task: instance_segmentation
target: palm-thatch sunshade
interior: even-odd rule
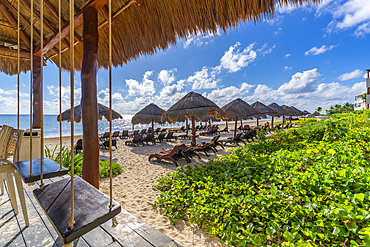
[[[304,116],[312,114],[306,110],[303,111],[304,115]]]
[[[298,116],[299,114],[300,113],[296,110],[286,105],[281,105],[281,107],[285,109],[289,114],[288,114],[290,117],[290,123],[292,119],[292,116]]]
[[[109,108],[99,103],[98,104],[98,114],[99,120],[101,120],[103,116],[109,121],[110,121],[110,117]],[[81,121],[82,117],[82,110],[81,105],[78,105],[74,107],[74,121],[78,123],[79,122]],[[66,121],[70,122],[71,120],[71,109],[68,109],[62,113],[62,121]],[[122,119],[122,116],[117,112],[113,110],[112,111],[112,120],[117,119]],[[57,121],[60,121],[60,115],[57,116]]]
[[[131,121],[133,125],[138,124],[147,124],[152,123],[152,133],[154,136],[154,122],[157,123],[162,123],[161,119],[162,115],[165,111],[156,105],[152,103],[151,103],[138,112],[134,115]]]
[[[187,118],[192,120],[192,141],[196,144],[195,133],[195,122],[196,118],[199,118],[208,115],[216,115],[222,117],[227,117],[227,113],[220,109],[215,103],[199,94],[194,92],[190,92],[168,109],[162,116],[162,120],[167,118],[172,122],[178,121],[177,120],[180,115],[185,115]]]
[[[283,116],[283,125],[285,122],[285,116],[290,114],[289,113],[289,112],[284,109],[284,108],[280,106],[276,103],[274,102],[267,106],[269,107],[275,111],[276,111],[278,115],[277,115],[278,117]]]
[[[304,114],[304,113],[295,107],[293,106],[291,106],[289,107],[295,111],[297,115],[295,116],[303,116]]]
[[[272,129],[273,127],[273,117],[278,115],[277,112],[260,102],[258,101],[255,102],[250,105],[257,110],[263,115],[267,115],[272,116]],[[257,127],[259,124],[259,118],[257,118]]]
[[[236,134],[237,124],[237,120],[240,119],[246,120],[249,119],[253,119],[253,117],[260,117],[261,113],[244,101],[239,98],[227,104],[221,108],[224,111],[230,114],[229,120],[234,120],[235,122],[234,137]]]
[[[317,111],[316,111],[309,116],[310,117],[320,116],[321,114]]]

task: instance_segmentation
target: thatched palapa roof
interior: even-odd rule
[[[273,116],[277,116],[278,114],[277,112],[269,107],[258,101],[255,102],[250,105],[262,114]]]
[[[289,112],[284,109],[284,108],[280,106],[276,103],[274,103],[276,102],[272,103],[269,105],[267,106],[269,107],[278,113],[277,117],[278,116],[289,115]]]
[[[288,106],[286,105],[281,105],[282,108],[288,112],[288,114],[286,115],[291,116],[297,116],[297,112]]]
[[[199,94],[194,92],[190,92],[168,109],[162,116],[162,120],[168,119],[170,123],[176,122],[179,116],[184,115],[189,119],[190,119],[194,116],[196,119],[204,116],[211,115],[217,115],[220,119],[222,116],[227,117],[228,114],[219,108],[215,103]]]
[[[135,114],[131,120],[132,124],[148,124],[152,122],[152,121],[158,123],[162,123],[161,118],[162,114],[166,111],[156,105],[152,103],[145,107],[140,111]]]
[[[261,113],[244,101],[239,98],[227,104],[221,108],[224,111],[230,114],[229,120],[235,120],[236,118],[245,120],[249,119],[253,119],[253,117],[260,117]]]
[[[307,115],[312,114],[306,110],[305,110],[303,111],[304,115]]]
[[[104,116],[109,122],[110,118],[109,108],[103,105],[98,103],[98,112],[99,120],[101,120],[103,116]],[[76,122],[80,122],[82,118],[82,112],[81,105],[78,105],[74,107],[74,121]],[[71,120],[71,109],[68,109],[62,113],[62,121],[66,121],[70,122]],[[118,119],[118,118],[122,119],[122,116],[117,112],[113,110],[112,111],[112,119]],[[60,121],[60,115],[57,116],[57,121]]]
[[[295,111],[297,115],[295,116],[303,116],[304,114],[304,113],[295,107],[293,106],[291,106],[289,107]]]
[[[204,33],[209,32],[216,33],[219,28],[224,31],[231,27],[236,27],[238,23],[252,21],[257,22],[264,18],[269,18],[274,14],[275,6],[286,4],[301,5],[305,3],[315,3],[320,0],[231,0],[226,1],[210,0],[168,0],[164,1],[154,0],[114,0],[112,4],[113,21],[112,26],[113,66],[119,66],[142,55],[149,55],[175,44],[178,38],[186,38],[199,32]],[[1,0],[0,7],[0,71],[9,74],[17,74],[17,55],[13,52],[17,47],[17,35],[15,31],[14,20],[17,21],[17,1]],[[75,0],[75,37],[71,43],[68,35],[62,40],[62,68],[69,70],[69,44],[75,42],[75,68],[80,71],[82,64],[82,47],[81,38],[83,34],[82,26],[82,8],[91,4],[94,0]],[[21,39],[20,46],[22,50],[21,61],[21,71],[29,70],[30,32],[30,0],[20,0],[21,30]],[[98,68],[109,67],[108,46],[107,6],[103,6],[98,13],[99,35]],[[58,36],[58,0],[44,0],[44,46],[51,39]],[[34,52],[38,51],[40,47],[40,1],[34,1]],[[68,26],[69,14],[69,1],[62,0],[62,25]],[[58,43],[56,46],[45,53],[44,57],[58,65]],[[14,21],[9,21],[9,15],[5,16],[4,11],[9,12]],[[64,33],[68,34],[68,29]]]

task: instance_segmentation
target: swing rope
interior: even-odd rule
[[[40,0],[40,45],[41,49],[40,64],[40,102],[39,102],[41,110],[40,112],[41,124],[41,128],[40,157],[40,166],[41,170],[40,179],[41,180],[40,184],[40,188],[43,189],[44,185],[43,180],[43,148],[44,144],[43,127],[43,18],[44,20],[43,11],[43,0]]]
[[[34,30],[33,23],[33,17],[34,5],[33,0],[31,0],[31,6],[30,23],[31,27],[30,34],[31,35],[30,40],[30,57],[31,65],[30,72],[31,70],[30,79],[30,176],[29,174],[30,177],[33,176],[32,171],[32,154],[33,138],[32,140],[33,134],[32,136],[33,128],[33,34]],[[19,13],[19,8],[18,11]]]
[[[74,41],[74,5],[74,0],[70,0],[69,2],[69,6],[70,28],[70,84],[71,96],[70,94],[71,100],[71,218],[68,225],[70,230],[72,230],[75,222],[74,219],[74,154],[73,150],[74,142]],[[61,37],[59,34],[59,45],[61,42]]]
[[[18,9],[17,14],[17,88],[18,92],[17,99],[17,137],[19,140],[20,128],[20,32],[20,13],[19,9],[20,5],[20,0],[18,0],[17,5]],[[18,161],[19,161],[19,145],[17,145],[17,157],[13,157]]]
[[[112,22],[112,15],[111,4],[111,0],[109,0],[108,4],[109,12],[108,24],[109,28],[109,32],[108,37],[109,35],[109,99],[110,129],[110,203],[109,208],[113,208],[112,197],[113,199],[112,184],[112,65],[112,26],[111,28]]]
[[[58,18],[59,36],[59,107],[60,125],[60,152],[61,154],[62,146],[62,104],[61,100],[62,96],[61,87],[62,87],[61,82],[62,82],[61,77],[61,65],[62,61],[61,56],[61,0],[58,0],[58,10],[59,14]],[[62,168],[62,159],[60,154],[59,164],[60,162],[60,171]]]

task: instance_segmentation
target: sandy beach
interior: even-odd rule
[[[166,216],[162,215],[160,211],[152,208],[151,203],[154,203],[160,192],[151,187],[156,184],[158,179],[170,172],[174,172],[176,168],[174,164],[163,161],[159,164],[156,160],[148,161],[148,155],[151,153],[159,152],[164,148],[171,148],[181,143],[190,144],[191,140],[180,140],[135,147],[125,145],[125,139],[119,139],[117,145],[119,149],[113,151],[113,158],[117,159],[117,163],[121,165],[123,169],[123,173],[113,178],[113,187],[114,199],[121,204],[122,208],[144,221],[176,241],[179,244],[183,246],[219,246],[218,239],[205,234],[202,230],[187,224],[182,221],[176,222],[176,225],[172,225]],[[190,166],[200,162],[207,162],[208,159],[213,159],[221,155],[228,154],[228,149],[236,146],[228,145],[224,150],[219,147],[217,148],[218,152],[209,156],[201,155],[201,161],[194,157]],[[100,186],[100,190],[109,195],[109,178],[101,179]],[[52,148],[59,144],[59,138],[45,138],[45,145]],[[198,137],[196,142],[210,141],[214,136]],[[63,145],[70,147],[71,142],[69,137],[63,137]],[[100,149],[100,155],[109,156],[109,150]],[[220,139],[224,139],[233,135],[231,133],[221,134]],[[183,166],[187,164],[184,160],[180,160],[178,165]],[[75,142],[82,136],[75,136]],[[228,128],[233,128],[234,124],[230,124]],[[252,126],[256,124],[249,122],[248,124]],[[220,125],[220,130],[225,126]],[[179,132],[174,135],[179,135]]]

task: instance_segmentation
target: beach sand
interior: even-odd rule
[[[170,148],[181,143],[190,144],[191,140],[182,140],[159,143],[153,145],[149,145],[134,147],[125,145],[125,139],[117,142],[118,150],[113,149],[113,158],[117,159],[117,163],[123,167],[123,173],[113,178],[113,191],[114,199],[126,210],[171,238],[179,244],[183,246],[220,246],[218,238],[212,238],[196,227],[191,226],[180,220],[176,222],[176,225],[172,225],[168,219],[157,209],[153,209],[150,204],[154,203],[161,192],[152,188],[152,186],[157,184],[157,180],[170,172],[174,172],[176,168],[174,164],[163,161],[159,163],[154,159],[149,162],[147,157],[151,153],[159,152],[164,148]],[[199,162],[205,162],[209,159],[213,159],[217,157],[228,153],[227,149],[231,148],[236,146],[227,145],[224,150],[219,147],[217,148],[218,152],[209,156],[201,155],[201,161],[197,157],[192,158],[191,166]],[[109,178],[105,178],[100,181],[100,190],[107,195],[109,194]],[[59,144],[59,138],[45,138],[45,143],[49,148]],[[210,141],[214,136],[196,138],[197,142]],[[69,137],[63,137],[63,145],[70,147],[71,142]],[[109,150],[100,149],[100,155],[109,156]],[[232,136],[232,132],[225,134],[221,134],[220,140],[228,137]],[[180,160],[178,165],[183,166],[186,164],[185,160]],[[74,143],[78,140],[82,136],[76,136]],[[229,129],[234,127],[231,127],[235,125],[229,125]],[[219,129],[223,129],[222,124]],[[247,123],[253,126],[253,123]],[[179,135],[179,132],[174,135]]]

